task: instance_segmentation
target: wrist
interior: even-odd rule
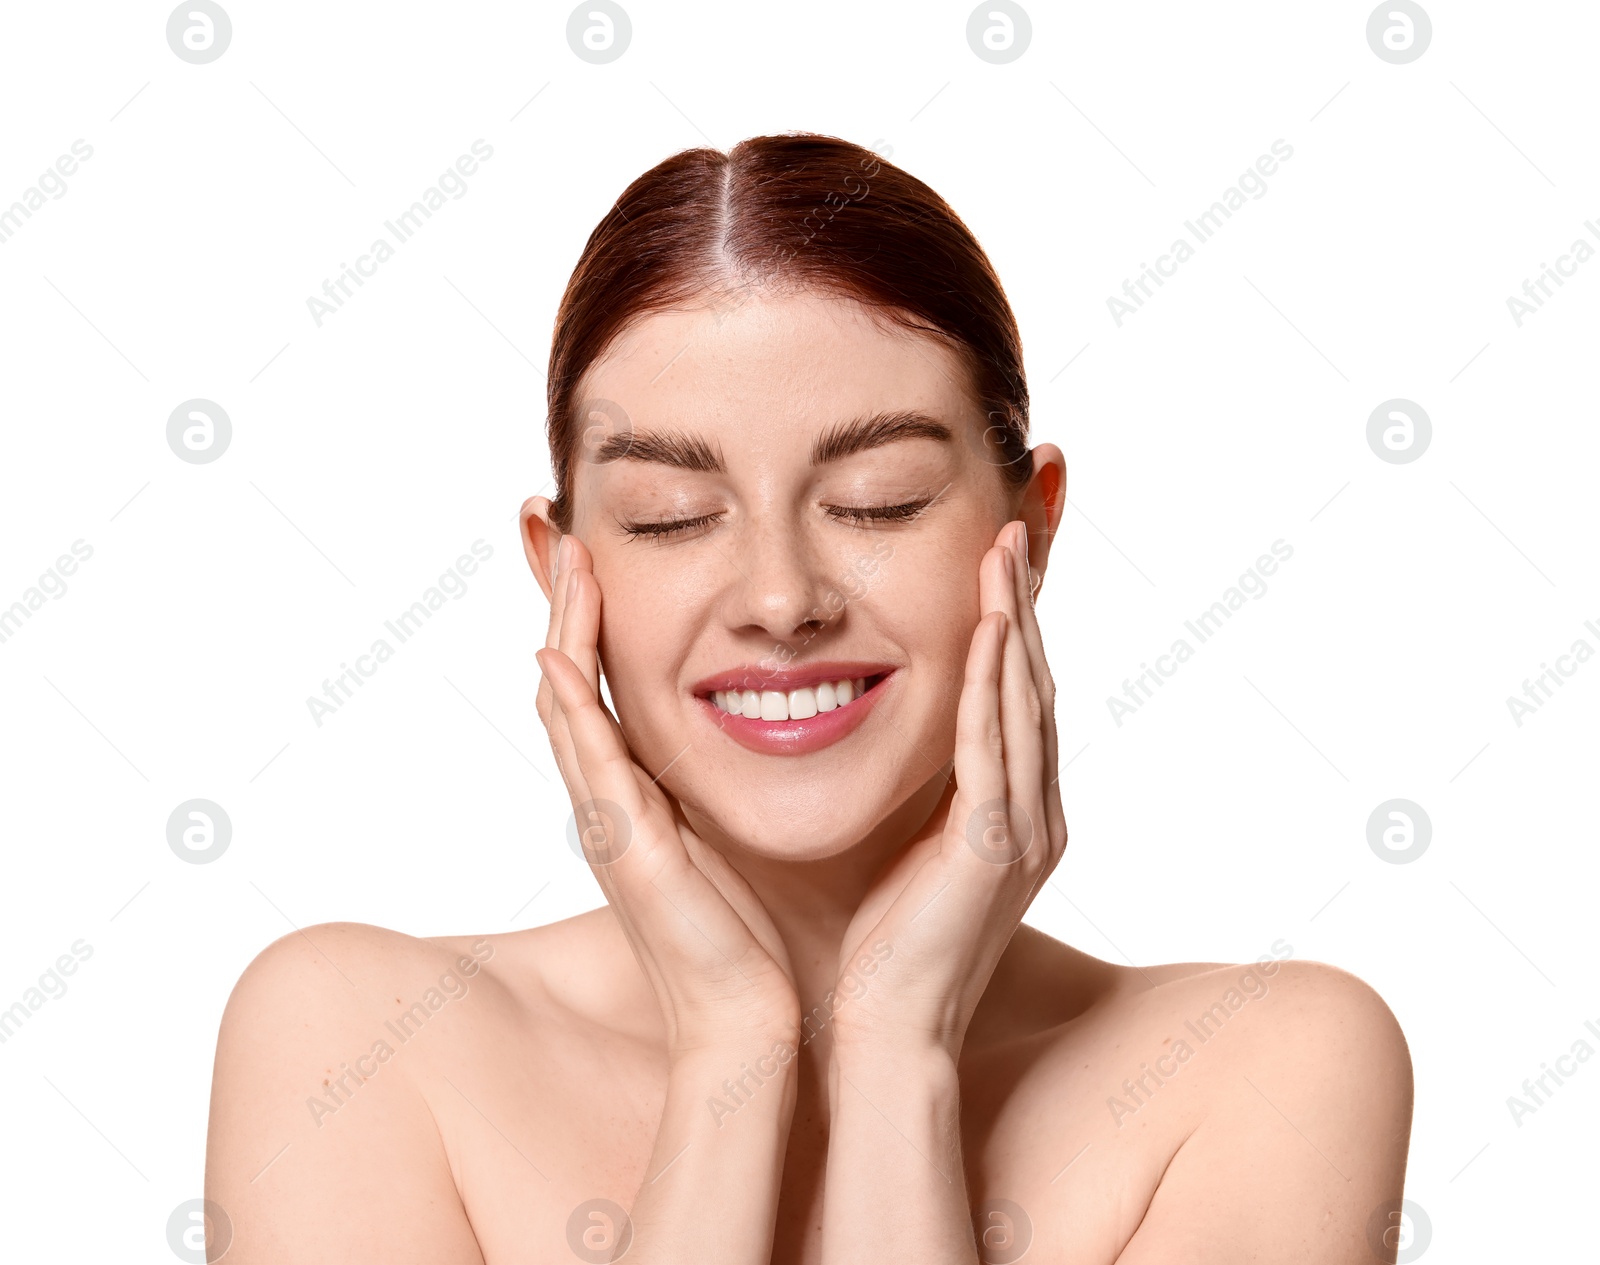
[[[799,1060],[795,1041],[776,1035],[745,1034],[736,1039],[668,1051],[669,1075],[673,1080],[707,1086],[748,1073],[765,1082],[776,1078],[791,1079],[797,1077]]]
[[[849,1066],[869,1067],[880,1062],[893,1066],[904,1064],[922,1067],[954,1066],[959,1060],[963,1034],[937,1031],[922,1027],[895,1027],[869,1023],[838,1016],[834,1026],[832,1045],[832,1058]]]
[[[792,1114],[798,1091],[799,1061],[793,1042],[781,1037],[765,1042],[747,1039],[715,1047],[707,1046],[679,1053],[671,1059],[668,1086],[668,1098],[681,1098],[692,1105],[696,1118],[720,1131],[734,1115],[754,1120],[769,1119],[785,1126]]]
[[[895,1033],[850,1031],[841,1028],[835,1032],[829,1061],[852,1076],[903,1075],[909,1078],[940,1080],[955,1073],[959,1059],[959,1048],[932,1033],[907,1031]]]
[[[956,1061],[944,1048],[929,1044],[914,1051],[885,1047],[835,1047],[830,1054],[828,1073],[830,1119],[837,1125],[849,1118],[864,1099],[875,1111],[905,1122],[921,1118],[948,1123],[959,1117],[960,1084]]]
[[[782,1044],[789,1048],[789,1062],[800,1042],[801,1027],[796,1006],[787,1012],[777,1008],[758,1014],[741,1014],[731,1018],[719,1016],[714,1022],[697,1021],[672,1025],[667,1036],[667,1053],[669,1064],[675,1066],[681,1062],[715,1064],[732,1058],[735,1066],[740,1059],[749,1059],[772,1053]]]

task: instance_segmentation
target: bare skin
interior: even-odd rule
[[[620,804],[633,832],[630,848],[593,869],[608,903],[585,915],[513,935],[419,939],[352,923],[314,927],[271,945],[242,977],[222,1022],[208,1146],[207,1193],[232,1219],[232,1262],[607,1260],[627,1233],[627,1260],[847,1265],[855,1260],[1111,1262],[1297,1260],[1326,1265],[1392,1260],[1397,1241],[1383,1207],[1401,1196],[1413,1088],[1404,1037],[1381,998],[1358,979],[1276,944],[1254,965],[1112,966],[1019,923],[1065,848],[1050,675],[1032,607],[1064,501],[1060,450],[1040,444],[1028,488],[1010,493],[986,460],[960,362],[935,340],[890,329],[838,300],[791,295],[645,317],[590,371],[589,394],[617,404],[641,429],[691,432],[721,459],[719,471],[630,459],[578,464],[571,533],[557,531],[541,497],[524,506],[524,545],[552,608],[538,706],[576,808],[598,797]],[[756,753],[729,740],[691,683],[778,649],[793,663],[852,657],[890,666],[890,685],[858,731],[806,756]],[[947,440],[912,433],[816,463],[814,443],[841,420],[906,409],[949,423]],[[1000,838],[1033,842],[1005,864],[984,856],[963,824],[1001,797]],[[838,609],[821,599],[870,552],[888,561]],[[840,513],[924,498],[912,518],[869,527]],[[638,532],[638,521],[694,520],[671,538]],[[601,664],[618,712],[598,703]]]

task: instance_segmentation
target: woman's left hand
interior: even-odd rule
[[[981,617],[971,643],[958,710],[953,776],[924,836],[913,842],[879,878],[853,917],[842,943],[834,1014],[836,1052],[869,1045],[943,1050],[955,1061],[973,1013],[1024,913],[1065,852],[1067,829],[1058,786],[1054,691],[1035,614],[1025,524],[1016,520],[1004,527],[979,567]]]

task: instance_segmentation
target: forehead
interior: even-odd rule
[[[760,432],[769,436],[785,428],[807,434],[836,420],[880,410],[921,410],[956,424],[974,411],[969,377],[957,353],[938,338],[898,327],[858,302],[809,291],[785,294],[752,288],[729,296],[706,296],[690,307],[646,314],[630,325],[586,375],[583,396],[613,401],[642,425],[671,423],[727,433],[761,422]]]

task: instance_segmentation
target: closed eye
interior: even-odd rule
[[[826,508],[830,516],[847,521],[858,522],[905,522],[916,518],[936,499],[932,496],[901,504],[886,506],[852,507],[830,506]]]
[[[653,522],[626,522],[618,520],[620,529],[629,537],[635,539],[644,537],[663,538],[706,525],[721,517],[721,514],[707,514],[694,517]]]
[[[929,496],[905,503],[885,506],[826,506],[825,511],[835,520],[858,524],[908,522],[919,516],[936,498]],[[630,538],[664,539],[709,525],[722,517],[720,512],[690,517],[649,522],[637,521],[627,522],[618,520],[619,527]]]

